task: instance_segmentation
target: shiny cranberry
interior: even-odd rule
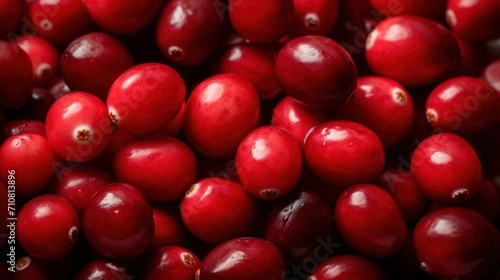
[[[253,86],[246,78],[233,74],[220,74],[209,78],[200,83],[193,91],[190,96],[187,103],[184,122],[184,128],[188,141],[193,147],[209,157],[225,157],[234,153],[240,143],[246,135],[256,127],[260,109],[258,94]]]
[[[310,131],[305,141],[304,153],[307,164],[318,177],[335,186],[344,187],[360,183],[366,183],[375,180],[381,173],[384,165],[385,155],[383,146],[376,134],[364,126],[356,122],[339,120],[326,122],[315,127]]]
[[[78,216],[72,205],[63,198],[55,195],[41,195],[31,200],[22,207],[19,213],[17,223],[17,237],[22,248],[32,256],[44,260],[56,260],[65,256],[72,250],[75,245],[79,235],[79,223]]]
[[[258,93],[261,100],[266,100],[276,97],[281,91],[276,78],[274,68],[274,59],[275,55],[271,48],[267,48],[262,46],[241,43],[230,47],[230,48],[225,51],[221,58],[216,61],[215,70],[216,73],[234,73],[246,77],[254,86]]]
[[[65,257],[61,259],[49,261],[37,259],[30,256],[24,256],[19,258],[15,266],[15,273],[13,273],[13,280],[28,280],[32,279],[41,280],[64,280],[69,278],[72,272],[73,266],[73,262],[71,258]]]
[[[343,255],[330,258],[320,264],[311,274],[308,280],[355,280],[359,279],[370,280],[386,280],[390,279],[386,272],[382,268],[372,261],[363,257],[355,255]]]
[[[41,37],[28,35],[16,39],[16,44],[27,53],[30,58],[32,65],[35,86],[44,86],[48,84],[48,82],[54,78],[58,70],[59,64],[59,52],[53,45]]]
[[[370,5],[380,14],[387,17],[401,15],[413,15],[423,17],[432,18],[436,18],[444,16],[446,8],[447,0],[426,0],[422,1],[404,0],[400,1],[384,0],[370,0]]]
[[[0,0],[0,17],[2,20],[2,25],[0,28],[0,36],[4,37],[14,31],[14,30],[20,22],[21,18],[24,14],[24,5],[23,1],[15,0]]]
[[[148,262],[148,266],[146,274],[143,279],[148,280],[174,279],[179,280],[191,280],[195,279],[195,275],[201,265],[200,259],[194,254],[188,250],[177,246],[166,246],[157,250]]]
[[[452,33],[439,23],[425,18],[404,15],[389,18],[381,22],[370,34],[366,42],[366,56],[369,66],[376,74],[396,80],[405,86],[420,86],[435,82],[455,66],[458,62],[460,54],[459,46]]]
[[[187,192],[180,205],[181,216],[187,228],[197,237],[206,242],[213,244],[219,244],[232,238],[249,235],[254,229],[258,212],[258,205],[251,195],[239,184],[220,178],[208,178],[197,182],[190,187]]]
[[[403,216],[396,203],[389,193],[383,189],[375,185],[369,184],[359,184],[350,187],[344,191],[338,200],[335,209],[335,218],[338,231],[345,242],[354,249],[368,256],[382,258],[394,255],[403,245],[407,234],[407,228]],[[373,217],[376,212],[376,218]]]
[[[186,230],[181,218],[179,210],[169,206],[165,205],[152,205],[152,209],[155,227],[154,236],[149,249],[155,250],[165,246],[182,246],[185,240]]]
[[[107,104],[110,118],[117,127],[129,133],[141,135],[153,132],[163,127],[173,120],[179,111],[184,101],[186,90],[184,82],[181,76],[173,69],[163,64],[157,63],[146,63],[132,67],[117,78],[111,87],[107,100]]]
[[[33,88],[30,98],[27,103],[10,115],[15,119],[33,119],[41,121],[45,121],[48,112],[50,108],[55,101],[55,99],[50,93],[50,92],[43,88]]]
[[[292,37],[307,35],[326,35],[330,33],[338,19],[339,11],[339,0],[322,0],[318,1],[298,0],[293,0],[294,12],[292,20],[292,24],[288,33]]]
[[[31,133],[38,134],[44,137],[46,137],[45,129],[45,125],[43,122],[35,120],[19,120],[15,121],[12,121],[7,123],[5,127],[6,135],[8,137],[15,136],[15,135]]]
[[[320,36],[303,36],[291,40],[281,49],[276,60],[276,67],[275,67],[277,78],[286,94],[287,94],[305,106],[316,108],[322,108],[337,107],[345,103],[355,90],[358,76],[356,67],[349,55],[341,46],[334,41],[326,37]]]
[[[114,81],[124,72],[133,66],[134,64],[131,54],[121,42],[112,36],[105,33],[97,32],[93,32],[79,37],[72,41],[66,48],[61,58],[61,72],[64,79],[68,86],[74,91],[84,91],[98,96],[101,100],[105,101],[109,90]]]
[[[34,0],[28,5],[28,13],[29,19],[35,27],[38,34],[52,42],[59,44],[66,44],[78,37],[89,31],[93,28],[93,23],[81,0],[56,0],[52,1]]]
[[[465,206],[477,211],[493,223],[497,223],[500,219],[500,208],[497,206],[500,205],[500,187],[494,185],[491,179],[483,178],[481,186],[478,192],[474,197],[469,203],[465,204]]]
[[[359,77],[354,97],[334,112],[338,118],[355,121],[364,125],[376,133],[386,148],[393,146],[407,133],[414,121],[414,112],[413,103],[410,95],[402,85],[395,81],[387,78],[374,76]]]
[[[126,267],[118,263],[99,259],[86,264],[83,268],[81,268],[73,279],[74,280],[122,280],[133,279],[134,277]]]
[[[186,102],[183,102],[181,108],[173,120],[167,124],[167,125],[155,132],[156,134],[160,134],[173,137],[177,136],[181,130],[183,126],[185,110],[186,106]]]
[[[86,239],[94,250],[100,255],[106,258],[113,259],[123,259],[136,257],[145,251],[149,246],[154,234],[154,222],[152,212],[148,202],[139,189],[127,184],[119,183],[111,183],[100,189],[92,198],[85,212],[82,223]]]
[[[37,134],[30,133],[26,134],[22,134],[10,137],[4,142],[0,148],[0,168],[2,181],[10,185],[15,185],[16,196],[26,197],[32,196],[41,192],[46,186],[50,180],[53,174],[52,166],[54,159],[54,155],[49,143],[44,137]]]
[[[302,154],[299,146],[290,134],[284,130],[280,128],[272,126],[265,126],[256,129],[247,135],[242,141],[238,148],[236,155],[236,166],[239,177],[244,187],[254,196],[259,199],[268,200],[273,200],[278,199],[291,192],[296,185],[300,176],[302,165]]]
[[[500,59],[498,59],[491,62],[484,69],[481,75],[481,77],[484,81],[498,92],[500,92]]]
[[[47,114],[46,125],[47,138],[55,152],[67,161],[80,162],[92,160],[101,154],[106,148],[110,140],[112,129],[105,105],[100,99],[91,94],[83,92],[73,92],[63,96],[54,103]]]
[[[500,31],[496,26],[500,25],[500,4],[498,1],[486,0],[482,0],[470,2],[461,0],[449,0],[447,5],[446,16],[446,21],[455,33],[460,37],[467,40],[478,41],[485,41],[500,37]]]
[[[178,64],[187,66],[199,64],[209,59],[215,52],[221,44],[226,32],[226,21],[219,12],[216,2],[208,0],[174,0],[168,2],[163,10],[156,27],[156,40],[159,47],[166,58],[170,61]]]
[[[277,40],[281,37],[286,34],[291,23],[293,11],[293,0],[273,0],[267,1],[265,5],[257,1],[233,0],[229,0],[229,15],[232,25],[236,32],[240,34],[244,38],[254,43],[269,43]]]
[[[414,244],[417,256],[421,263],[421,268],[434,277],[440,279],[483,279],[494,272],[498,265],[500,258],[500,239],[497,230],[487,219],[475,211],[465,208],[449,207],[437,210],[423,217],[416,226],[414,236]]]
[[[196,279],[215,280],[225,280],[229,279],[250,280],[260,279],[277,280],[283,279],[285,264],[284,259],[279,249],[272,242],[257,238],[240,238],[230,240],[213,249],[204,259]]]
[[[33,81],[32,66],[30,58],[22,49],[15,44],[0,39],[0,107],[6,109],[18,109],[28,101],[33,85]]]
[[[462,203],[471,200],[478,191],[480,187],[482,176],[482,171],[481,164],[474,150],[466,140],[452,133],[441,133],[429,137],[419,144],[416,149],[411,160],[411,165],[412,173],[423,193],[429,198],[438,202],[447,203]]]

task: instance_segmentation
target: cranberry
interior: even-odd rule
[[[195,236],[206,242],[213,244],[219,244],[232,238],[248,235],[253,232],[258,214],[258,205],[251,195],[239,184],[220,178],[208,178],[197,182],[190,187],[181,202],[180,207],[181,215],[185,225]]]
[[[181,218],[179,210],[165,205],[152,205],[152,209],[155,227],[153,239],[149,248],[155,250],[165,246],[182,246],[185,240],[186,230]]]
[[[229,15],[232,25],[236,32],[240,34],[244,38],[254,43],[268,43],[276,41],[281,37],[286,34],[291,23],[293,12],[293,0],[268,0],[265,5],[258,1],[234,0],[229,0]]]
[[[0,36],[3,37],[7,35],[10,35],[12,31],[16,28],[20,21],[22,16],[24,15],[24,1],[14,0],[0,0],[0,17],[2,20],[2,25],[0,28]]]
[[[44,137],[46,137],[45,129],[45,125],[43,122],[35,120],[16,120],[18,121],[14,121],[8,122],[6,126],[5,125],[6,136],[9,137],[21,134],[25,134],[30,133],[38,134]]]
[[[169,123],[165,126],[157,131],[155,133],[173,137],[177,136],[181,130],[183,126],[185,110],[186,106],[186,102],[183,102],[181,108],[174,119]]]
[[[150,201],[164,202],[176,200],[182,197],[191,184],[195,182],[197,175],[197,160],[191,149],[185,144],[177,139],[166,136],[158,135],[131,140],[120,147],[115,154],[112,165],[113,169],[113,173],[119,181],[131,184],[139,188]],[[144,176],[144,169],[148,170],[149,176]]]
[[[371,280],[386,280],[390,279],[386,272],[379,267],[379,266],[369,259],[355,255],[343,255],[330,258],[321,263],[311,274],[308,280],[354,280],[358,279]]]
[[[156,29],[156,41],[161,51],[168,60],[175,63],[186,66],[196,65],[204,62],[210,58],[220,46],[226,32],[226,21],[219,11],[216,2],[209,0],[172,0],[167,3],[158,21]]]
[[[32,64],[29,56],[19,47],[15,44],[0,39],[0,107],[6,109],[18,109],[28,101],[33,85],[34,80],[32,72]]]
[[[245,78],[235,74],[220,74],[211,77],[203,81],[194,89],[189,98],[187,103],[184,122],[184,128],[188,141],[193,147],[209,157],[215,157],[219,158],[229,156],[235,152],[239,144],[247,134],[255,128],[257,124],[260,108],[258,95],[252,84]]]
[[[16,196],[27,197],[35,195],[41,192],[49,182],[53,174],[52,166],[54,159],[54,155],[51,147],[49,143],[43,136],[37,134],[30,133],[12,136],[5,141],[0,148],[0,164],[1,180],[9,185],[15,185]]]
[[[426,0],[422,1],[404,0],[400,1],[386,0],[370,0],[371,6],[380,14],[389,16],[404,15],[404,14],[430,18],[435,18],[442,17],[445,13],[447,2],[447,0]]]
[[[482,173],[481,164],[474,150],[466,140],[452,133],[440,133],[427,138],[417,146],[411,160],[411,165],[412,173],[423,193],[429,198],[438,202],[455,204],[470,201],[478,191],[481,185]]]
[[[74,247],[79,235],[79,223],[78,216],[72,205],[63,198],[55,195],[41,195],[27,202],[21,209],[18,216],[17,225],[17,237],[20,244],[24,250],[34,257],[45,260],[57,260],[67,255]]]
[[[123,259],[136,257],[145,251],[149,246],[154,234],[154,222],[152,212],[148,202],[139,189],[127,184],[121,183],[112,183],[103,187],[94,194],[85,212],[82,223],[86,239],[94,250],[103,257],[111,259]]]
[[[493,223],[497,223],[500,219],[500,208],[497,206],[500,205],[500,187],[494,185],[491,179],[483,178],[481,186],[478,192],[470,202],[464,205],[477,211]]]
[[[175,246],[166,246],[157,250],[148,262],[148,266],[146,274],[143,279],[148,280],[172,279],[181,280],[190,280],[195,279],[195,275],[201,266],[201,262],[199,258],[187,249]]]
[[[133,59],[129,52],[122,43],[112,36],[105,33],[98,32],[94,32],[79,37],[72,41],[66,48],[61,58],[61,72],[64,79],[68,86],[74,91],[84,91],[95,95],[105,102],[109,90],[114,81],[124,72],[134,65]]]
[[[334,41],[326,37],[320,36],[304,36],[290,40],[280,51],[277,58],[275,67],[277,78],[286,94],[287,94],[305,106],[316,108],[322,108],[337,107],[345,103],[355,90],[358,76],[356,67],[349,55],[342,47]]]
[[[50,80],[54,78],[58,70],[59,64],[59,52],[53,45],[41,37],[28,35],[16,39],[16,44],[27,53],[30,58],[32,65],[35,86],[46,86]]]
[[[451,77],[460,76],[472,76],[476,77],[480,75],[482,70],[487,64],[489,60],[487,44],[484,42],[477,42],[464,40],[457,36],[455,36],[459,46],[460,52],[460,57],[458,67],[447,74]]]
[[[82,268],[78,271],[77,275],[72,280],[95,280],[99,279],[106,280],[124,280],[134,278],[127,269],[126,267],[118,263],[104,260],[98,259],[87,264]]]
[[[24,256],[19,258],[15,266],[15,273],[13,273],[13,280],[29,280],[33,279],[40,280],[64,280],[69,278],[72,272],[73,266],[73,260],[67,257],[61,259],[50,261],[37,259],[30,256]]]
[[[356,122],[339,120],[326,122],[315,127],[310,131],[305,141],[304,153],[307,164],[318,177],[335,186],[344,188],[359,183],[366,183],[375,180],[383,170],[385,158],[384,149],[380,140],[375,133],[364,126]]]
[[[494,272],[498,265],[500,258],[500,239],[497,230],[487,219],[475,211],[465,208],[449,207],[437,210],[423,217],[416,226],[414,236],[414,244],[417,256],[421,263],[421,268],[434,277],[440,279],[483,279]]]
[[[272,126],[265,126],[256,129],[247,135],[243,140],[239,146],[236,155],[236,164],[238,175],[243,185],[251,194],[257,198],[267,200],[273,200],[281,198],[293,190],[299,179],[302,167],[302,154],[299,146],[290,134],[284,130],[280,128]]]
[[[173,120],[179,111],[184,101],[186,90],[184,82],[181,76],[173,69],[163,64],[157,63],[145,63],[133,67],[128,70],[119,76],[112,85],[107,98],[107,104],[110,118],[117,127],[129,133],[141,135],[153,132],[163,127]]]
[[[386,148],[393,146],[407,133],[414,121],[414,112],[413,103],[410,95],[402,85],[395,81],[387,78],[374,76],[359,77],[354,97],[335,112],[337,117],[358,122],[364,125],[376,133]]]
[[[70,89],[62,77],[56,77],[50,84],[47,88],[52,96],[57,100],[58,99],[64,95],[72,91]]]
[[[55,101],[55,99],[50,93],[50,92],[43,88],[33,88],[30,98],[27,103],[17,110],[11,114],[12,118],[17,119],[33,119],[41,121],[45,121],[48,112],[50,108]]]
[[[405,86],[422,86],[436,81],[444,75],[458,63],[460,54],[459,46],[452,33],[439,23],[425,18],[405,15],[388,18],[378,24],[368,37],[366,43],[366,56],[369,66],[376,74],[396,80]]]
[[[359,184],[350,187],[344,191],[338,200],[335,209],[335,218],[338,231],[345,242],[354,249],[368,256],[380,258],[388,257],[393,255],[403,246],[407,233],[407,228],[403,216],[396,203],[389,193],[383,189],[375,185],[369,184]],[[376,213],[376,218],[373,217],[374,213]]]
[[[83,92],[73,92],[63,96],[54,103],[47,114],[46,125],[47,138],[55,152],[63,158],[69,161],[78,162],[88,161],[94,159],[104,151],[110,140],[112,129],[105,105],[100,99],[91,94]]]
[[[279,280],[283,279],[285,266],[284,258],[278,248],[272,242],[257,238],[240,238],[230,240],[213,249],[204,259],[196,279],[213,280],[233,279],[246,280],[264,279],[275,280]]]
[[[500,59],[498,59],[491,62],[484,69],[481,75],[481,77],[484,81],[498,92],[500,92]]]
[[[463,39],[475,41],[485,41],[500,37],[500,31],[496,26],[500,25],[500,4],[498,1],[486,0],[480,0],[471,2],[460,0],[449,0],[447,5],[446,16],[446,20],[456,34]]]
[[[289,31],[289,35],[296,37],[296,36],[311,35],[326,35],[330,33],[338,19],[339,11],[339,0],[322,0],[318,1],[298,0],[293,0],[294,8],[294,12],[292,20],[292,24]]]

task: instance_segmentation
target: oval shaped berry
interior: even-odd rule
[[[195,276],[201,265],[201,261],[195,254],[188,250],[177,246],[165,246],[155,251],[154,253],[148,262],[146,273],[143,279],[148,280],[177,279],[175,280],[191,280],[196,279]]]
[[[355,255],[343,255],[341,256],[336,256],[328,259],[323,262],[316,268],[312,271],[310,277],[306,280],[354,280],[358,279],[369,280],[386,280],[390,279],[386,272],[377,264],[367,258]]]
[[[102,279],[128,279],[128,277],[134,277],[130,273],[125,266],[114,262],[101,259],[97,259],[87,264],[79,270],[77,274],[73,280],[87,280],[95,278],[97,274],[97,277],[102,277]]]
[[[457,35],[463,39],[475,41],[486,41],[500,37],[500,30],[496,27],[500,25],[500,4],[498,1],[490,0],[467,1],[461,0],[449,0],[447,5],[446,16],[446,20],[448,24]]]
[[[308,35],[321,35],[325,36],[329,34],[335,25],[338,19],[340,9],[338,0],[320,0],[316,1],[302,0],[293,0],[294,11],[291,26],[288,35],[294,37]]]
[[[23,36],[16,39],[16,44],[29,55],[32,65],[32,69],[35,87],[36,86],[42,87],[47,85],[56,75],[59,69],[59,59],[60,57],[59,52],[56,47],[41,37],[37,36],[27,35],[28,36]]]

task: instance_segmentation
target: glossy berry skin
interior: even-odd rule
[[[259,199],[268,200],[275,200],[280,198],[291,192],[298,182],[302,168],[302,154],[299,146],[290,134],[284,130],[280,128],[272,126],[265,126],[256,129],[250,133],[243,139],[238,148],[236,155],[236,166],[239,178],[246,190]]]
[[[75,245],[79,235],[79,221],[78,216],[72,205],[63,198],[55,195],[41,195],[31,200],[22,207],[18,215],[16,232],[18,240],[23,249],[32,256],[44,260],[56,260],[65,256],[72,250]]]
[[[403,245],[405,241],[407,233],[407,229],[404,218],[396,203],[389,193],[383,189],[375,185],[369,184],[359,184],[350,187],[343,192],[339,198],[335,207],[335,218],[337,229],[344,241],[355,250],[370,257],[383,258],[394,255]],[[376,218],[373,217],[374,213],[376,213]]]
[[[276,78],[274,68],[275,53],[271,48],[257,45],[241,43],[233,46],[226,50],[214,66],[214,73],[231,73],[238,74],[247,78],[254,86],[258,93],[261,100],[271,99],[282,93]]]
[[[367,258],[355,255],[343,255],[330,258],[321,263],[318,267],[313,270],[308,280],[355,280],[359,279],[374,280],[388,280],[390,279],[386,272],[375,263]]]
[[[32,71],[32,64],[28,55],[20,48],[16,45],[4,40],[0,40],[0,108],[7,109],[18,109],[28,101],[34,82]]]
[[[447,0],[419,0],[421,1],[405,0],[399,1],[397,2],[389,0],[369,0],[371,7],[375,9],[379,14],[385,17],[395,16],[400,15],[413,15],[428,18],[435,18],[442,17],[445,13],[447,2]]]
[[[189,143],[196,149],[206,156],[210,157],[219,158],[225,157],[233,154],[244,137],[256,127],[260,110],[260,106],[258,94],[252,84],[244,77],[234,74],[227,73],[213,76],[203,81],[194,89],[189,98],[187,103],[184,122],[184,130]]]
[[[286,94],[290,96],[303,105],[308,107],[324,109],[326,108],[337,107],[345,103],[355,90],[358,75],[356,67],[349,55],[343,48],[343,47],[327,37],[319,36],[303,36],[291,40],[283,46],[278,55],[275,67],[276,75],[281,86]]]
[[[43,122],[35,120],[15,120],[17,121],[12,121],[8,122],[5,126],[6,136],[7,138],[15,135],[31,133],[38,134],[44,137],[46,137],[45,129],[45,125]]]
[[[470,2],[462,0],[450,0],[447,5],[446,16],[446,20],[448,24],[457,35],[463,39],[475,41],[486,41],[500,37],[500,30],[495,27],[500,25],[500,4],[498,1],[490,0],[483,0]]]
[[[160,202],[164,202],[176,200],[182,197],[191,184],[195,182],[197,174],[197,160],[191,149],[184,143],[175,138],[159,135],[130,140],[119,148],[114,155],[112,166],[114,176],[118,181],[134,185],[151,201]],[[148,170],[148,176],[144,176],[144,170]]]
[[[112,36],[101,32],[92,32],[79,37],[72,41],[66,48],[61,57],[61,73],[67,85],[74,91],[82,91],[90,93],[105,101],[111,86],[116,79],[124,72],[133,66],[134,62],[131,55],[124,45],[119,40]]]
[[[232,279],[247,280],[260,279],[279,280],[283,279],[285,264],[284,258],[278,248],[272,243],[266,240],[258,238],[252,238],[239,238],[230,240],[213,249],[205,258],[202,263],[198,279],[213,280],[228,280]]]
[[[34,86],[45,86],[54,78],[58,71],[59,67],[59,52],[56,47],[41,37],[28,35],[27,36],[23,36],[16,39],[16,44],[27,53],[31,60],[34,80]]]
[[[155,228],[154,232],[154,236],[149,249],[155,250],[165,246],[182,246],[185,240],[186,230],[181,218],[179,210],[175,208],[164,205],[159,204],[157,205],[151,205],[152,209],[154,221]]]
[[[477,212],[466,208],[448,207],[434,211],[422,218],[416,226],[413,240],[416,254],[421,263],[421,268],[437,279],[484,279],[495,271],[500,260],[500,239],[497,230],[489,221]]]
[[[446,81],[437,86],[431,93],[428,98],[426,104],[426,114],[428,122],[431,126],[448,132],[452,132],[463,135],[468,135],[481,133],[487,131],[497,124],[498,97],[494,90],[481,80],[476,78],[464,76],[459,76]]]
[[[154,20],[158,13],[164,2],[163,0],[127,1],[129,0],[107,0],[103,1],[95,0],[82,0],[83,4],[93,20],[95,22],[104,29],[115,34],[134,34],[144,29]]]
[[[7,138],[0,148],[0,167],[1,177],[3,182],[10,185],[15,184],[16,195],[22,197],[29,197],[40,193],[46,186],[49,182],[53,174],[52,166],[54,159],[54,154],[48,141],[42,136],[37,134],[30,133],[26,134],[21,134]]]
[[[380,140],[375,133],[359,123],[348,121],[339,120],[326,122],[315,127],[310,131],[305,141],[304,151],[305,159],[309,168],[321,179],[335,186],[344,188],[355,184],[369,182],[375,179],[379,176],[383,169],[385,158],[384,148]]]
[[[484,80],[484,81],[498,92],[500,92],[500,59],[498,59],[491,62],[484,68],[481,75],[481,79]]]
[[[443,203],[451,203],[455,204],[470,201],[478,191],[481,184],[482,176],[482,169],[481,164],[474,150],[466,140],[452,133],[441,133],[429,137],[419,144],[415,150],[411,160],[411,169],[413,175],[425,196],[435,201]]]
[[[334,220],[333,212],[328,202],[316,191],[309,189],[303,189],[294,193],[275,204],[269,213],[266,220],[266,231],[265,238],[276,245],[283,253],[287,259],[295,263],[300,263],[308,257],[312,257],[331,253],[332,247],[324,248],[320,253],[317,249],[318,245],[318,240],[328,241],[332,239]]]
[[[379,23],[369,35],[366,42],[366,58],[371,70],[378,75],[393,79],[406,86],[422,86],[436,81],[449,71],[457,64],[460,55],[459,46],[452,33],[440,24],[429,19],[413,16],[403,15],[389,18]]]
[[[201,265],[201,261],[195,254],[188,250],[181,247],[173,246],[166,246],[157,250],[153,255],[148,262],[148,266],[146,274],[143,279],[148,280],[174,279],[183,280],[190,280],[195,279],[195,275]]]
[[[159,48],[163,54],[169,61],[179,65],[188,66],[196,65],[204,62],[210,58],[217,50],[220,46],[227,32],[226,21],[227,14],[222,15],[217,2],[213,2],[209,0],[174,0],[168,2],[160,16],[156,28],[156,41]]]
[[[47,138],[55,153],[67,161],[80,162],[89,161],[99,156],[106,148],[111,138],[112,127],[107,112],[105,104],[98,98],[90,93],[82,92],[73,92],[63,96],[54,103],[47,114],[46,123],[46,128]]]
[[[81,268],[73,279],[74,280],[84,280],[95,279],[110,280],[117,279],[122,280],[129,279],[129,277],[133,277],[127,270],[127,268],[117,263],[111,261],[107,261],[103,259],[99,259],[91,262],[87,264],[82,268]]]
[[[339,15],[339,0],[322,0],[318,1],[298,0],[293,0],[294,11],[291,26],[288,35],[294,37],[308,35],[321,35],[325,36],[328,35],[335,25]]]
[[[237,33],[247,40],[253,43],[270,43],[276,41],[281,37],[286,34],[291,23],[293,11],[293,0],[273,0],[267,1],[265,5],[258,1],[234,0],[229,0],[229,17],[233,27]]]
[[[393,80],[387,78],[375,76],[366,76],[358,79],[356,90],[353,98],[333,113],[337,118],[355,121],[364,125],[376,133],[382,142],[385,148],[393,146],[406,134],[413,124],[414,118],[414,109],[411,97],[407,90],[400,84]]]
[[[181,130],[183,126],[185,110],[186,106],[186,102],[183,102],[181,108],[174,119],[165,126],[154,133],[173,137],[177,136]]]
[[[115,125],[126,132],[137,135],[142,135],[151,133],[161,128],[166,125],[175,118],[181,107],[185,98],[186,90],[184,82],[181,76],[173,69],[163,64],[157,63],[145,63],[133,67],[120,75],[115,81],[111,87],[108,95],[107,102],[109,116]]]
[[[136,257],[145,251],[149,246],[154,234],[154,222],[150,205],[139,189],[127,184],[121,183],[112,183],[103,187],[93,196],[91,201],[86,210],[82,221],[82,225],[86,239],[94,250],[101,256],[110,259],[124,259]]]
[[[252,233],[256,224],[256,218],[258,214],[258,207],[256,202],[250,194],[239,184],[220,178],[207,178],[197,182],[190,187],[181,202],[180,207],[181,215],[185,225],[195,236],[208,243],[215,244],[219,244],[230,239],[242,236],[247,236]]]
[[[19,23],[24,12],[24,5],[23,1],[13,0],[0,0],[0,17],[2,20],[2,25],[0,28],[0,36],[4,37],[14,30]]]

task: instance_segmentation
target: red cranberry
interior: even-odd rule
[[[244,38],[254,43],[268,43],[276,41],[281,37],[286,34],[290,26],[293,13],[293,0],[268,0],[265,5],[258,1],[234,0],[229,0],[229,15],[232,25],[236,32],[240,34]]]
[[[196,65],[206,61],[211,57],[220,46],[226,32],[226,22],[223,16],[218,9],[217,2],[209,0],[172,0],[167,3],[158,21],[156,29],[156,40],[159,47],[166,58],[170,61],[185,66]]]
[[[182,246],[185,240],[186,230],[181,218],[179,210],[165,205],[152,205],[152,209],[155,227],[154,236],[149,249],[155,250],[165,246]]]
[[[11,34],[20,22],[21,18],[24,14],[24,1],[14,0],[0,0],[0,17],[2,20],[2,24],[0,27],[0,36],[3,37]]]
[[[414,112],[413,103],[410,95],[402,85],[395,81],[387,78],[374,76],[359,77],[354,97],[335,112],[337,117],[358,122],[364,125],[376,133],[386,148],[393,146],[407,133],[414,121]]]
[[[337,107],[345,103],[355,90],[358,76],[356,67],[349,55],[341,46],[334,41],[326,37],[318,36],[303,36],[291,40],[281,49],[276,60],[276,67],[275,67],[277,78],[286,94],[287,94],[305,106],[316,108],[322,108]]]
[[[98,259],[87,264],[82,268],[78,271],[77,275],[72,279],[74,280],[109,280],[125,280],[135,278],[130,273],[125,266],[114,262]]]
[[[146,274],[143,279],[148,280],[174,279],[179,280],[191,280],[195,279],[195,275],[201,266],[201,262],[199,258],[187,249],[175,246],[166,246],[157,250],[148,262],[148,266]]]
[[[317,1],[299,0],[293,0],[294,12],[292,20],[292,24],[288,33],[292,37],[307,35],[326,35],[330,33],[338,19],[339,11],[339,0],[321,0]]]
[[[500,205],[500,186],[495,186],[491,180],[486,178],[483,178],[481,186],[478,192],[470,202],[465,205],[465,206],[477,211],[493,223],[496,223],[500,221],[500,208],[497,206]]]
[[[460,53],[458,44],[452,33],[439,23],[425,18],[404,15],[389,18],[381,22],[369,35],[366,42],[366,56],[369,66],[376,74],[396,80],[405,86],[420,86],[435,82],[455,66],[459,60]]]
[[[258,205],[251,195],[239,184],[220,178],[208,178],[197,182],[190,187],[187,192],[180,205],[181,216],[187,228],[196,236],[206,242],[213,244],[219,244],[230,239],[250,234],[254,229],[258,212]]]
[[[341,121],[330,121],[319,125],[313,128],[309,133],[305,141],[304,152],[305,158],[309,167],[318,177],[335,186],[344,188],[355,184],[371,182],[379,176],[383,169],[385,158],[384,149],[380,140],[375,133],[364,126],[356,122],[339,120]]]
[[[243,140],[239,146],[236,155],[236,164],[238,175],[243,185],[251,194],[257,198],[267,200],[273,200],[281,198],[293,190],[297,183],[301,173],[302,165],[302,154],[299,146],[290,134],[284,130],[280,128],[272,126],[265,126],[256,129],[247,135]]]
[[[185,110],[186,106],[186,102],[183,102],[181,108],[174,119],[169,123],[165,126],[157,131],[155,133],[173,137],[177,136],[181,130],[183,126]]]
[[[41,121],[45,121],[48,112],[50,108],[55,101],[55,99],[50,93],[50,92],[43,88],[33,88],[30,98],[27,103],[17,110],[12,114],[12,118],[21,119],[33,119]]]
[[[222,280],[228,279],[251,280],[260,279],[279,280],[283,279],[285,266],[285,261],[279,249],[272,242],[257,238],[240,238],[230,240],[222,244],[215,248],[206,256],[201,265],[201,269],[197,275],[196,279],[213,280]]]
[[[338,200],[335,209],[335,218],[338,231],[345,242],[354,249],[368,256],[380,258],[388,257],[394,255],[404,244],[407,233],[407,228],[403,216],[396,203],[389,193],[383,189],[375,185],[367,184],[359,184],[350,187],[344,191]]]
[[[0,107],[6,109],[18,109],[28,101],[33,85],[32,63],[29,56],[19,47],[15,44],[0,39]]]
[[[136,257],[145,251],[149,246],[154,234],[154,222],[152,212],[149,203],[140,191],[136,188],[130,185],[121,183],[111,183],[100,189],[92,198],[85,212],[82,223],[86,239],[94,250],[103,257],[111,259],[123,259]]]
[[[27,197],[35,195],[41,192],[46,186],[50,180],[53,174],[52,166],[54,159],[54,155],[51,147],[49,143],[44,137],[37,134],[30,133],[26,134],[22,134],[10,137],[4,142],[0,148],[0,168],[2,181],[10,185],[15,185],[16,196]]]
[[[73,40],[66,48],[61,58],[61,73],[68,86],[74,91],[84,91],[95,95],[105,101],[111,86],[116,79],[124,72],[134,65],[133,59],[126,47],[118,40],[112,36],[105,33],[96,32],[84,35]]]
[[[451,77],[462,76],[472,76],[476,77],[480,75],[483,69],[487,64],[489,60],[487,44],[484,42],[477,42],[464,40],[457,36],[455,36],[459,46],[460,52],[460,57],[458,66],[447,74]]]
[[[465,1],[461,0],[449,0],[447,5],[446,16],[446,21],[456,34],[463,39],[475,41],[485,41],[500,37],[500,30],[496,27],[500,25],[500,2],[492,0]]]
[[[465,208],[450,207],[437,210],[423,217],[416,226],[414,236],[414,244],[417,256],[421,263],[421,268],[437,279],[483,279],[493,273],[497,267],[500,259],[500,239],[497,230],[487,219],[475,211]]]
[[[397,1],[389,0],[370,0],[370,4],[379,14],[387,17],[399,15],[404,15],[404,14],[430,18],[436,18],[444,16],[447,4],[447,0],[423,0],[418,1],[408,0],[401,0]]]
[[[74,247],[79,236],[79,223],[78,216],[72,205],[63,198],[55,195],[41,195],[31,200],[22,207],[19,213],[17,223],[17,237],[22,248],[32,256],[44,260],[57,260],[67,255]]]
[[[219,158],[228,156],[234,153],[240,143],[246,135],[256,127],[260,109],[258,94],[253,86],[247,79],[235,74],[219,74],[205,80],[196,87],[191,94],[187,103],[184,122],[184,129],[188,140],[193,147],[209,157],[214,157]]]
[[[498,59],[491,62],[484,69],[482,73],[481,77],[484,81],[498,92],[500,92],[500,59]]]
[[[36,134],[46,137],[45,129],[45,125],[43,122],[35,120],[16,120],[18,121],[14,121],[8,122],[6,126],[5,125],[6,136],[9,137],[21,134],[33,133]]]
[[[13,280],[64,280],[68,279],[71,275],[73,267],[73,263],[72,259],[66,257],[61,259],[50,261],[37,259],[30,256],[24,256],[19,258],[15,266],[15,273],[13,273]]]
[[[311,274],[308,280],[355,280],[359,279],[368,280],[388,280],[390,279],[386,272],[380,268],[377,264],[366,258],[355,255],[343,255],[330,258],[320,264]]]
[[[105,105],[100,99],[91,94],[83,92],[73,92],[63,96],[54,103],[47,114],[46,125],[47,138],[55,152],[64,159],[69,161],[78,162],[88,161],[94,159],[104,151],[110,140],[112,129]]]
[[[163,64],[157,63],[145,63],[133,67],[128,70],[119,76],[112,85],[107,98],[107,104],[110,118],[117,127],[129,133],[140,135],[151,133],[163,127],[173,120],[179,111],[184,101],[186,90],[184,82],[181,76],[173,69]]]
[[[59,52],[53,45],[41,37],[28,35],[16,39],[16,44],[27,53],[30,58],[32,65],[35,86],[45,86],[54,78],[58,70],[59,64]]]
[[[67,93],[71,92],[70,88],[68,86],[62,77],[56,77],[49,85],[47,88],[52,96],[57,100]]]
[[[481,164],[474,150],[466,140],[452,133],[441,133],[429,137],[419,144],[415,150],[411,160],[411,165],[412,173],[423,193],[429,198],[438,202],[455,204],[470,201],[478,191],[480,187],[482,178],[482,171]]]

